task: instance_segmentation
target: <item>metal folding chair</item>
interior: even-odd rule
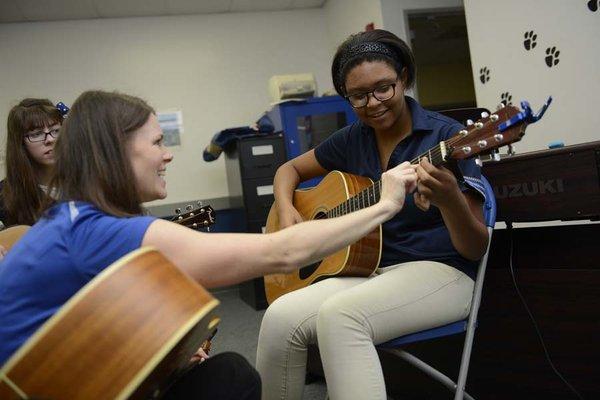
[[[377,347],[396,355],[443,384],[451,390],[455,391],[454,399],[474,399],[465,391],[465,387],[477,318],[491,240],[496,217],[496,204],[493,191],[488,181],[482,176],[486,199],[484,206],[484,217],[489,236],[489,240],[486,251],[480,262],[475,283],[473,298],[469,315],[467,319],[403,336],[379,345]],[[464,343],[458,379],[456,382],[420,359],[400,348],[407,344],[466,332]]]

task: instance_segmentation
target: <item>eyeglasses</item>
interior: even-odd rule
[[[60,128],[55,128],[48,131],[49,132],[43,131],[38,131],[26,134],[24,136],[28,141],[32,143],[41,142],[46,140],[48,135],[49,135],[53,138],[57,138],[59,136],[59,132]]]
[[[371,91],[362,93],[353,94],[345,97],[353,108],[361,108],[367,106],[369,99],[370,94],[379,101],[385,101],[391,99],[395,95],[395,91],[396,83],[389,84],[385,84],[378,87]]]

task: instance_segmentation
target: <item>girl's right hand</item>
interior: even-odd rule
[[[285,207],[280,207],[278,203],[277,208],[279,223],[279,228],[283,229],[301,222],[303,222],[303,218],[299,213],[292,205]]]

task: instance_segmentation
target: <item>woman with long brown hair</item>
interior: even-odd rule
[[[0,220],[5,226],[18,225],[33,225],[40,216],[42,205],[48,197],[48,192],[47,188],[51,177],[54,163],[54,147],[63,119],[63,112],[56,107],[47,99],[26,98],[10,110],[7,121],[6,170],[6,177],[0,184]]]
[[[226,234],[197,232],[168,221],[142,215],[141,203],[167,197],[165,172],[173,157],[163,144],[163,135],[154,110],[142,99],[121,94],[93,91],[84,93],[74,103],[56,146],[56,162],[51,186],[57,193],[56,202],[11,250],[0,264],[0,366],[4,363],[37,329],[86,284],[116,260],[142,246],[152,246],[159,250],[175,265],[207,288],[228,285],[266,274],[287,273],[320,259],[357,240],[402,209],[406,192],[415,190],[416,172],[407,162],[383,174],[381,200],[375,205],[342,217],[304,223],[270,234]],[[252,367],[239,356],[226,356],[219,354],[196,366],[170,390],[166,398],[257,399],[261,396],[260,379]]]

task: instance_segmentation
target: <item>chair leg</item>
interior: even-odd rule
[[[457,382],[455,395],[454,400],[462,400],[466,382],[470,361],[470,357],[472,349],[474,330],[472,329],[468,329],[466,334],[465,343],[461,359],[459,374]]]
[[[436,380],[440,382],[449,389],[457,393],[457,384],[450,378],[413,355],[401,349],[386,349],[384,350],[395,355],[409,363]],[[473,400],[475,399],[462,389],[460,399],[464,398],[469,400]]]

